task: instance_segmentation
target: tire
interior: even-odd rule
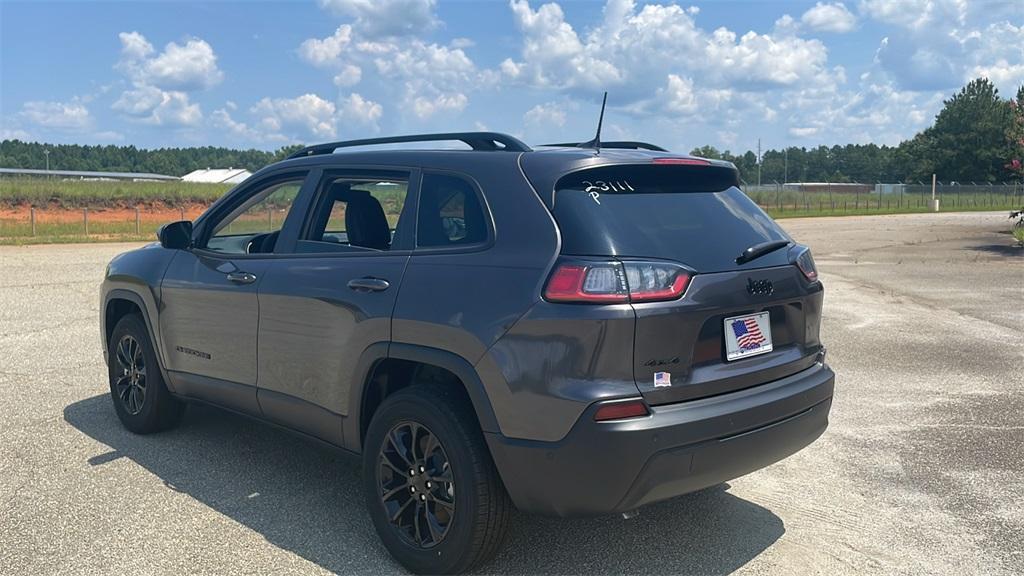
[[[367,433],[363,456],[363,486],[369,512],[378,534],[391,555],[408,570],[422,574],[458,574],[478,567],[492,559],[504,540],[512,504],[500,479],[468,401],[440,386],[415,385],[401,390],[386,398],[373,417]],[[391,522],[389,511],[401,511],[395,524]],[[417,438],[417,453],[409,454],[413,438]],[[417,541],[416,527],[428,533]],[[438,534],[429,529],[432,519]],[[439,444],[433,449],[430,436]],[[394,494],[390,500],[384,501],[388,493]],[[421,472],[420,463],[425,463],[426,470]],[[419,486],[418,493],[410,490]]]
[[[180,421],[185,405],[172,396],[166,387],[145,323],[138,315],[130,314],[121,318],[115,327],[108,345],[108,371],[111,395],[115,410],[123,426],[136,434],[146,434],[170,429]]]

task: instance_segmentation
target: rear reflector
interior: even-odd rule
[[[641,400],[629,400],[631,401],[618,402],[606,404],[600,407],[595,414],[594,421],[606,421],[647,416],[649,412],[645,403]]]
[[[678,264],[661,261],[627,261],[615,261],[598,262],[584,261],[566,261],[558,263],[545,288],[544,297],[550,302],[604,303],[647,302],[679,299],[684,294],[692,273]]]
[[[656,158],[652,160],[654,164],[688,165],[710,166],[711,162],[707,160],[699,158]]]

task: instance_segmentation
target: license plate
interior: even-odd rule
[[[724,327],[727,361],[767,353],[773,351],[769,312],[762,312],[756,314],[726,318],[724,322]]]

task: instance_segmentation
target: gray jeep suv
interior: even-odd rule
[[[114,407],[125,427],[138,434],[160,431],[177,424],[186,402],[203,402],[274,423],[361,457],[366,504],[384,545],[401,564],[416,572],[457,573],[479,566],[497,553],[513,506],[532,513],[566,516],[630,513],[641,506],[722,483],[778,461],[812,442],[826,429],[834,382],[819,337],[823,292],[810,251],[794,242],[739,189],[734,165],[672,153],[643,142],[560,144],[533,149],[506,134],[476,132],[383,138],[312,146],[261,170],[215,203],[196,221],[167,224],[159,233],[160,243],[121,254],[108,265],[101,293],[101,328]],[[462,141],[466,149],[352,149],[380,143]]]

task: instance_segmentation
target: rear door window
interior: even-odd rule
[[[785,249],[743,265],[737,265],[735,259],[748,247],[763,242],[789,239],[783,230],[736,186],[735,172],[730,168],[713,166],[641,165],[621,165],[596,168],[573,173],[562,178],[557,184],[553,214],[562,232],[563,254],[657,258],[677,261],[699,272],[711,272],[789,264]]]
[[[297,251],[301,253],[337,252],[341,253],[376,252],[409,249],[408,240],[403,242],[403,238],[407,233],[407,222],[404,216],[408,194],[409,174],[405,172],[380,171],[326,172],[319,185],[318,193],[297,246]]]

